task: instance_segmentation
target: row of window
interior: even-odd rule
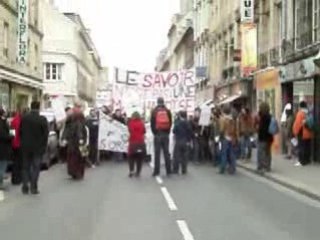
[[[2,25],[3,31],[2,37],[1,35],[0,38],[0,42],[4,43],[3,44],[2,53],[3,57],[7,59],[9,58],[9,43],[11,39],[10,38],[10,27],[8,22],[3,22],[3,27]],[[29,58],[29,59],[33,59],[34,65],[34,70],[37,71],[38,71],[39,49],[37,44],[34,44],[33,47],[33,52],[30,51],[30,45],[31,47],[30,39],[28,39]],[[30,62],[29,63],[28,61],[27,66],[30,66]],[[31,56],[31,53],[35,54]]]
[[[59,63],[45,63],[44,66],[44,79],[47,81],[57,81],[62,80],[62,70],[63,64]]]

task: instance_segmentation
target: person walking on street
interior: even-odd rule
[[[262,102],[259,107],[259,114],[258,112],[259,117],[258,126],[258,143],[257,164],[257,171],[260,173],[264,173],[264,171],[268,171],[267,172],[271,171],[271,165],[272,157],[271,148],[273,140],[273,136],[269,131],[270,126],[272,119],[272,117],[270,113],[270,108],[268,104],[264,102]]]
[[[20,129],[21,125],[22,115],[20,110],[17,110],[11,122],[11,128],[14,132],[14,137],[12,141],[13,158],[13,162],[11,176],[11,181],[13,185],[17,185],[21,184],[22,180],[22,159],[21,144]]]
[[[143,161],[145,157],[146,153],[145,135],[146,131],[144,123],[139,113],[138,112],[134,112],[131,118],[128,122],[128,128],[130,136],[129,137],[129,146],[128,153],[129,157],[128,162],[129,160],[129,177],[133,177],[134,176],[139,177],[141,172]]]
[[[39,194],[38,183],[39,176],[42,159],[47,147],[48,139],[49,132],[48,123],[45,117],[40,116],[40,102],[31,102],[31,111],[23,116],[21,122],[20,130],[21,142],[21,146],[23,158],[23,183],[22,190],[23,194],[28,194],[30,189],[32,194]]]
[[[194,163],[199,164],[203,159],[204,161],[204,155],[201,138],[201,126],[199,125],[200,115],[200,109],[198,108],[196,109],[195,110],[194,117],[192,121],[193,140],[193,159]]]
[[[7,166],[10,159],[11,151],[11,142],[13,137],[10,133],[10,128],[7,121],[5,109],[0,108],[0,190],[4,190],[3,182],[4,178],[4,174],[6,173]]]
[[[181,165],[182,170],[182,174],[186,174],[187,172],[187,161],[188,145],[192,140],[192,130],[191,126],[187,120],[187,113],[184,111],[180,111],[178,115],[178,119],[175,122],[173,130],[173,133],[175,137],[175,156],[173,166],[173,173],[178,174],[179,172],[179,166]]]
[[[75,107],[73,108],[73,112],[71,116],[67,120],[67,126],[63,138],[64,143],[67,144],[67,169],[68,173],[72,178],[76,180],[80,180],[84,178],[86,162],[85,160],[87,156],[85,149],[87,142],[87,132],[85,124],[85,118],[81,108],[82,107],[80,103],[75,103]]]
[[[98,144],[99,120],[97,114],[97,113],[93,108],[90,112],[90,114],[86,122],[86,126],[88,127],[89,133],[89,158],[90,162],[93,164],[94,167],[97,163],[98,161]]]
[[[229,105],[225,105],[223,108],[223,114],[220,119],[220,134],[221,148],[220,171],[221,174],[224,174],[227,166],[228,165],[229,169],[228,169],[230,174],[234,174],[236,171],[236,160],[235,145],[237,141],[237,126],[236,121],[233,117],[231,113],[231,109]]]
[[[238,127],[239,132],[238,134],[240,138],[240,159],[248,161],[251,159],[251,151],[252,153],[251,142],[250,137],[251,137],[254,131],[253,130],[253,118],[249,109],[247,108],[243,108],[239,116],[238,120],[239,128]]]
[[[151,118],[151,129],[154,136],[155,160],[155,164],[154,169],[153,176],[158,176],[160,173],[160,158],[161,150],[163,150],[165,161],[166,171],[167,175],[171,175],[171,164],[169,150],[169,137],[172,125],[172,115],[170,110],[165,106],[164,99],[160,97],[157,100],[157,107],[152,111]]]
[[[295,166],[303,166],[308,165],[311,161],[311,142],[313,135],[311,128],[311,127],[308,126],[309,121],[308,117],[310,117],[306,102],[302,101],[300,104],[300,108],[296,116],[296,118],[293,125],[293,132],[294,136],[298,139],[298,161]]]

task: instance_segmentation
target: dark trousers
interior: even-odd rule
[[[298,151],[299,161],[301,164],[302,165],[306,165],[310,163],[311,161],[311,140],[309,139],[310,140],[299,139],[298,142]]]
[[[178,140],[175,144],[174,151],[175,153],[173,165],[173,172],[175,173],[179,173],[179,170],[181,164],[181,166],[183,175],[184,174],[187,172],[187,161],[188,147],[187,142]]]
[[[22,180],[22,161],[23,163],[22,157],[22,153],[20,148],[18,148],[13,150],[13,162],[12,167],[11,180],[12,184],[17,185],[21,184]]]
[[[232,141],[225,139],[224,138],[221,142],[222,146],[221,149],[220,168],[220,172],[223,173],[224,173],[227,166],[228,166],[229,172],[230,173],[232,174],[235,173],[236,169],[236,157],[234,147],[234,143],[233,145]]]
[[[64,147],[60,147],[59,150],[60,160],[63,164],[64,163],[67,161],[67,148],[66,146]]]
[[[171,172],[171,166],[169,150],[169,134],[161,133],[154,136],[154,142],[155,154],[155,158],[154,175],[159,175],[160,173],[160,160],[161,150],[163,151],[164,155],[166,170],[167,174],[170,174]]]
[[[28,152],[24,152],[23,155],[23,169],[22,173],[23,181],[23,188],[29,188],[29,184],[30,185],[32,191],[38,190],[38,182],[40,171],[42,157],[40,154],[36,154]]]
[[[91,143],[90,142],[89,151],[89,160],[94,164],[96,164],[98,160],[97,157],[98,150],[97,143],[93,143],[95,142]]]
[[[140,175],[142,167],[142,165],[144,158],[144,154],[140,153],[134,153],[136,154],[132,154],[128,159],[129,165],[129,169],[130,173],[133,173],[136,169],[136,174],[139,175]]]

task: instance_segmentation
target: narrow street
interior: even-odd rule
[[[250,240],[263,239],[286,240],[319,239],[320,231],[318,224],[320,217],[320,204],[271,184],[257,177],[249,176],[241,171],[235,176],[221,176],[210,166],[190,166],[189,175],[158,179],[151,178],[151,169],[145,165],[141,179],[128,179],[127,174],[127,168],[126,164],[106,163],[100,167],[88,170],[85,180],[81,182],[74,182],[68,179],[63,165],[55,166],[49,171],[42,174],[40,185],[41,194],[37,196],[23,196],[18,188],[11,187],[6,194],[6,199],[0,203],[0,225],[1,239],[54,240],[58,239],[79,240],[98,240],[107,239],[128,240],[177,240],[184,239],[188,240],[237,239]]]

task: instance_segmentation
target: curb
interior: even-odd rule
[[[282,186],[301,194],[312,199],[320,202],[320,193],[317,192],[307,188],[307,187],[302,184],[292,182],[289,180],[284,179],[272,173],[265,173],[262,175],[256,172],[254,168],[241,163],[237,163],[237,166],[243,169],[256,175],[274,182]]]

